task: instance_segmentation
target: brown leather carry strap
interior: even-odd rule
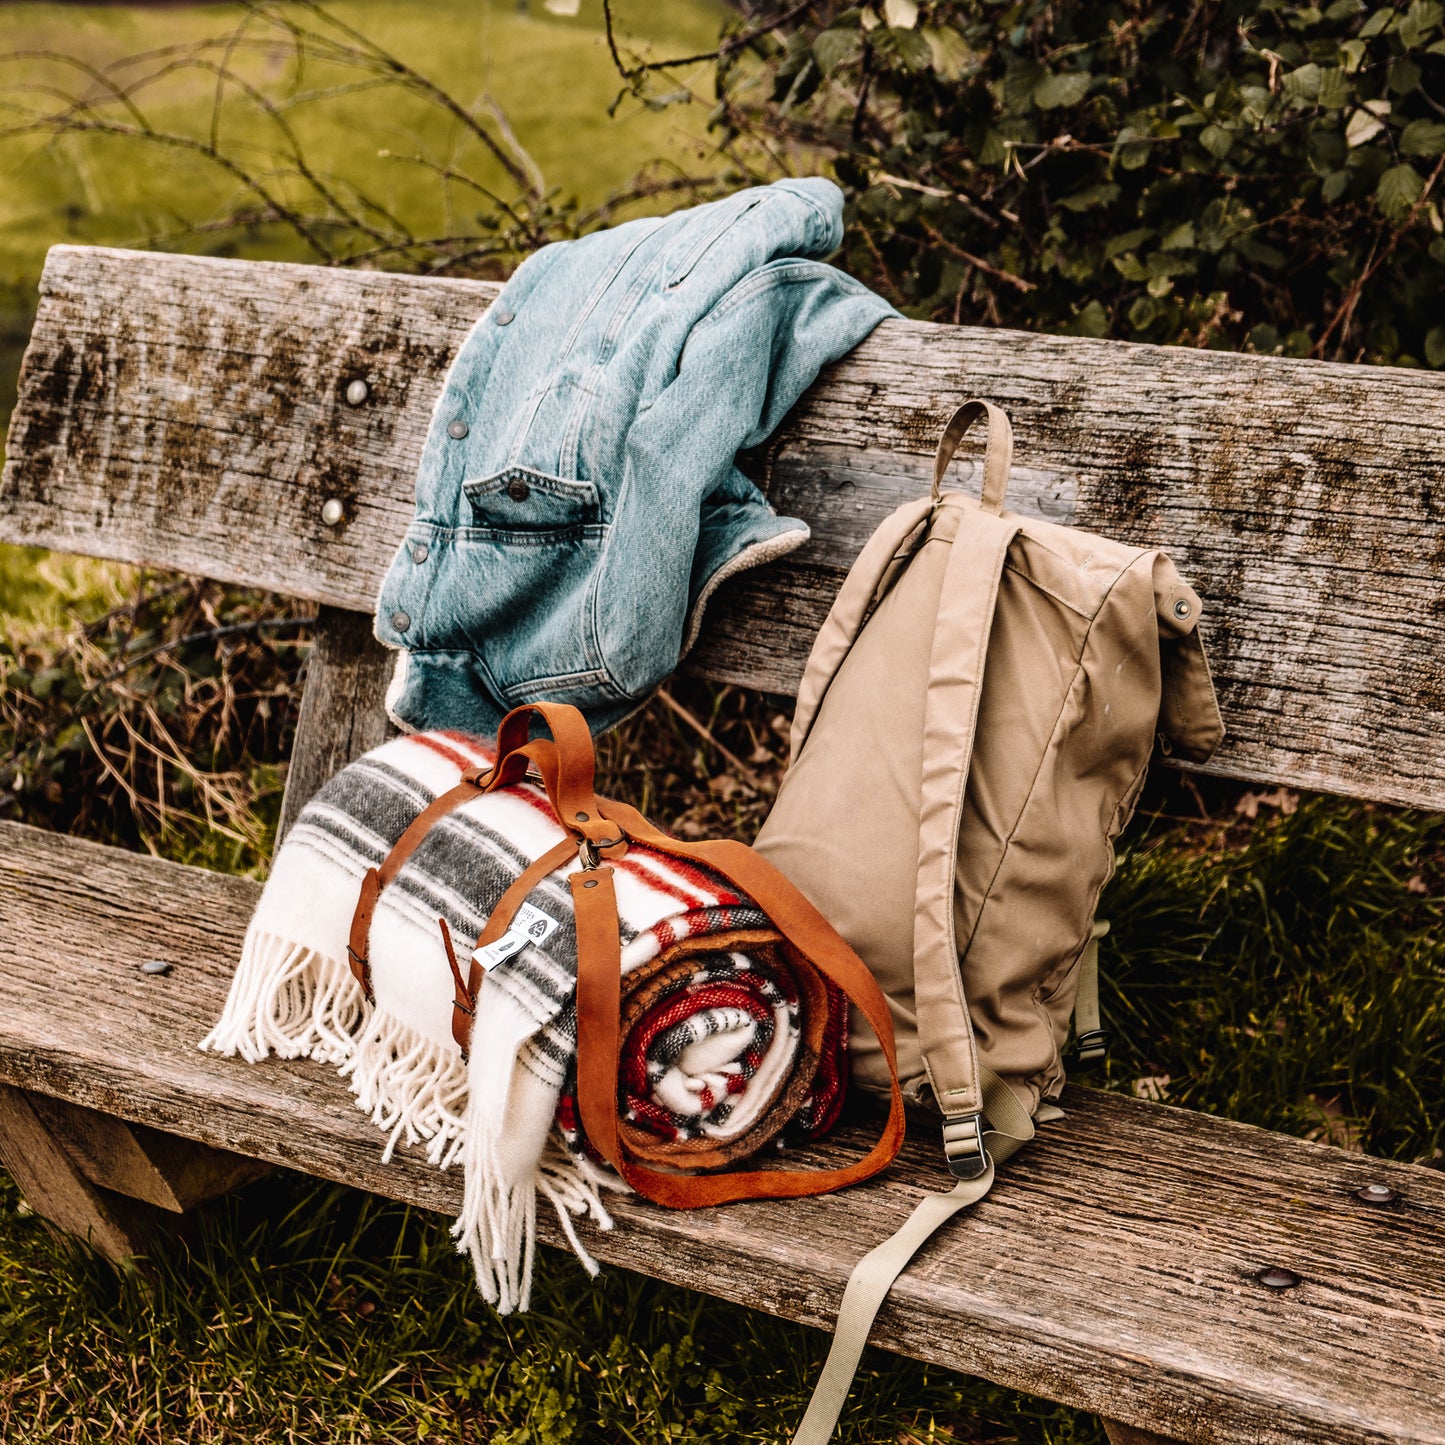
[[[896,1156],[905,1132],[890,1016],[882,993],[862,962],[802,894],[758,854],[737,841],[687,844],[660,831],[636,810],[595,795],[594,758],[590,733],[577,709],[557,704],[530,704],[508,713],[499,730],[497,763],[491,771],[471,776],[432,803],[406,830],[380,869],[369,870],[352,924],[352,966],[371,999],[367,950],[368,932],[381,888],[398,873],[431,826],[469,799],[521,780],[529,763],[536,765],[559,821],[571,835],[528,866],[503,894],[476,943],[479,948],[503,935],[531,888],[577,853],[584,866],[570,876],[577,934],[578,1102],[584,1128],[595,1147],[638,1193],[667,1207],[682,1208],[760,1197],[795,1197],[834,1190],[876,1174]],[[707,864],[754,900],[781,934],[858,1008],[879,1038],[892,1074],[889,1118],[880,1137],[867,1155],[845,1167],[813,1171],[761,1170],[695,1177],[651,1170],[629,1160],[619,1135],[617,1111],[621,1017],[621,945],[613,873],[606,860],[624,855],[630,842],[643,842],[662,853]],[[448,929],[441,929],[454,980],[453,1034],[465,1049],[484,971],[474,959],[464,982]],[[544,722],[553,739],[528,739],[533,720]]]
[[[357,907],[353,914],[347,950],[351,971],[361,985],[367,1001],[374,1003],[369,957],[369,938],[372,921],[382,888],[395,878],[434,825],[464,803],[481,795],[484,789],[478,774],[466,774],[458,785],[437,797],[406,828],[379,868],[369,869],[364,877]]]
[[[569,836],[531,863],[507,888],[490,915],[474,946],[478,950],[502,937],[522,904],[538,884],[577,855],[578,845]],[[475,1008],[485,975],[481,965],[474,957],[465,979],[457,963],[444,922],[439,920],[442,925],[455,985],[452,1033],[465,1058],[468,1053]]]
[[[615,944],[607,945],[603,933],[617,933],[610,885],[586,888],[589,872],[575,873],[570,880],[577,912],[579,1028],[585,1018],[599,1049],[578,1048],[578,1107],[589,1140],[637,1192],[666,1207],[681,1208],[724,1203],[746,1198],[788,1198],[832,1191],[872,1176],[892,1161],[902,1143],[905,1127],[890,1017],[884,997],[866,966],[806,898],[759,854],[735,840],[691,844],[669,837],[630,806],[601,798],[604,815],[618,823],[630,839],[678,857],[700,862],[729,879],[767,914],[774,927],[859,1009],[880,1041],[890,1070],[890,1114],[879,1139],[865,1157],[840,1168],[814,1171],[760,1170],[697,1177],[651,1171],[627,1160],[619,1142],[616,1112],[617,1061],[620,1044],[620,975]],[[596,964],[605,952],[612,964]]]

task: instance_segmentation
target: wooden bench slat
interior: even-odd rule
[[[1190,1441],[1445,1445],[1445,1178],[1430,1170],[1371,1160],[1219,1120],[1089,1090],[1069,1090],[1069,1115],[1010,1163],[989,1199],[938,1237],[903,1278],[876,1327],[879,1344]],[[219,1010],[257,885],[4,823],[0,837],[0,1079],[194,1139],[449,1213],[459,1206],[460,1175],[440,1173],[406,1149],[383,1168],[381,1134],[358,1112],[332,1069],[304,1061],[253,1066],[200,1053],[193,1045]],[[931,1138],[921,1138],[881,1181],[831,1197],[676,1213],[621,1199],[614,1233],[585,1232],[602,1259],[826,1329],[855,1257],[896,1227],[922,1190],[945,1187]],[[1296,1290],[1273,1295],[1251,1277],[1269,1264],[1294,1268],[1306,1281]],[[1352,1189],[1377,1180],[1399,1189],[1404,1203],[1380,1210],[1357,1202]],[[138,964],[159,955],[176,964],[169,976],[142,975]],[[819,1152],[830,1156],[858,1141],[855,1127]],[[543,1237],[562,1242],[547,1219]]]
[[[1026,506],[1129,541],[1166,546],[1208,601],[1208,635],[1231,735],[1210,770],[1402,803],[1445,808],[1445,526],[1445,375],[1297,361],[891,321],[818,382],[754,466],[779,508],[809,518],[816,538],[791,559],[723,587],[690,669],[782,693],[794,691],[808,647],[847,565],[879,518],[920,486],[941,420],[964,393],[986,393],[1013,413]],[[0,490],[0,538],[187,570],[367,612],[410,514],[415,464],[444,368],[495,285],[58,246],[50,255]],[[346,525],[327,528],[320,509],[333,496],[346,505]],[[346,405],[345,385],[361,377],[371,389],[361,408]]]

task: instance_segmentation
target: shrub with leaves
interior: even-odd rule
[[[853,196],[843,265],[920,318],[979,321],[1047,331],[1409,365],[1445,366],[1445,240],[1440,177],[1445,165],[1445,6],[1435,0],[1375,8],[1345,0],[1323,7],[1282,0],[1105,3],[875,0],[866,6],[795,8],[718,55],[716,125],[741,169],[754,174],[801,150],[831,167]],[[635,86],[673,78],[667,69],[630,75]]]

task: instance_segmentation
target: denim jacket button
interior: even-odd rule
[[[411,556],[414,563],[418,565],[425,563],[429,554],[429,549],[426,543],[422,542],[416,542],[411,549]]]
[[[527,483],[519,479],[511,482],[506,489],[510,499],[519,503],[524,502],[530,496],[530,489]]]
[[[514,312],[506,307],[499,307],[494,313],[494,320],[496,325],[501,326],[505,326],[511,323],[514,318]]]
[[[404,632],[411,626],[411,619],[408,613],[402,610],[398,610],[392,614],[391,621],[395,631]]]
[[[466,421],[461,418],[456,418],[447,425],[447,435],[454,440],[460,440],[466,438],[469,433],[469,427]]]

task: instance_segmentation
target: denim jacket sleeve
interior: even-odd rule
[[[541,251],[524,263],[461,348],[443,387],[418,471],[416,514],[378,596],[377,636],[400,653],[387,708],[403,727],[452,727],[490,734],[507,708],[534,698],[573,702],[600,732],[636,708],[690,644],[707,599],[724,576],[797,547],[809,535],[802,521],[778,516],[734,465],[735,452],[767,437],[822,366],[845,353],[893,311],[881,298],[819,260],[841,241],[841,194],[829,181],[787,180],[663,218],[646,218]]]

